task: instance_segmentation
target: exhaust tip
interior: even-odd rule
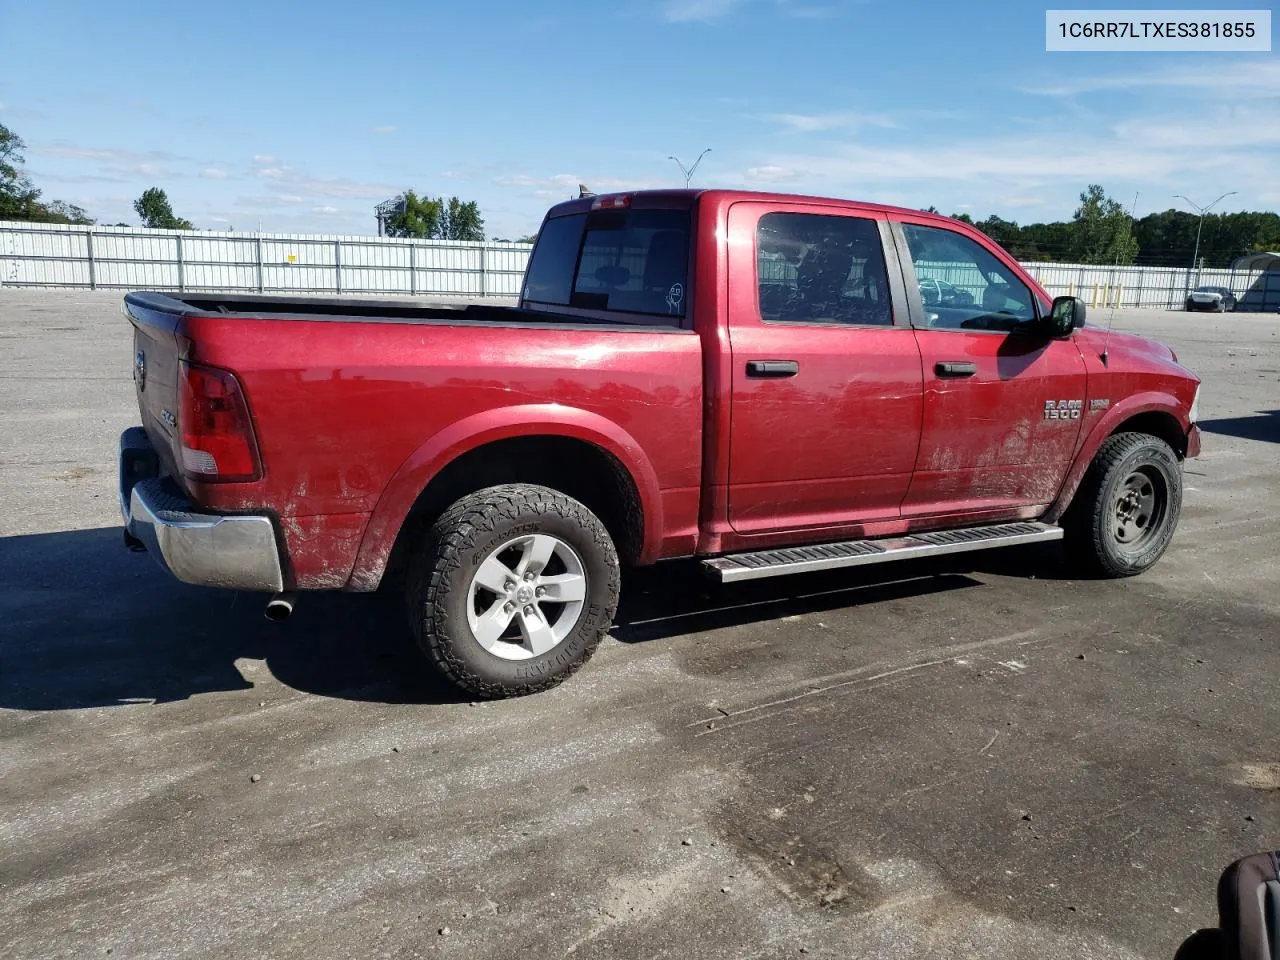
[[[267,620],[274,622],[279,622],[285,620],[291,616],[295,605],[296,595],[292,593],[281,593],[273,596],[268,602],[264,611],[264,615]]]

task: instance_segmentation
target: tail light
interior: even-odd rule
[[[629,207],[634,196],[630,194],[616,194],[598,197],[592,201],[592,210],[623,208]]]
[[[181,461],[183,472],[192,478],[210,482],[252,481],[261,478],[261,466],[249,412],[241,387],[232,372],[183,362],[181,367],[179,428],[181,436]]]

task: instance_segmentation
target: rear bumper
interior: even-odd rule
[[[281,592],[284,588],[281,559],[272,520],[265,516],[229,516],[201,513],[169,479],[160,476],[157,455],[142,427],[127,429],[120,438],[119,491],[121,509],[127,536],[144,545],[160,565],[180,581],[200,585],[252,591]]]

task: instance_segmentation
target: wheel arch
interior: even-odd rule
[[[367,524],[347,588],[356,591],[375,591],[388,569],[397,569],[415,538],[454,501],[476,490],[504,483],[535,483],[551,487],[582,502],[598,516],[610,532],[623,563],[647,563],[655,558],[663,520],[657,475],[637,442],[620,426],[595,413],[552,403],[503,408],[462,419],[429,439],[402,464],[388,484]]]
[[[1070,506],[1091,463],[1104,442],[1118,433],[1135,432],[1154,436],[1168,443],[1180,460],[1185,458],[1188,448],[1188,435],[1191,425],[1182,406],[1172,394],[1151,393],[1134,396],[1110,409],[1088,432],[1069,469],[1057,498],[1044,517],[1045,522],[1057,522]]]

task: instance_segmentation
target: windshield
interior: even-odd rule
[[[549,219],[540,233],[527,270],[523,298],[526,302],[678,319],[685,317],[688,261],[689,215],[686,211],[656,210],[603,210]]]

